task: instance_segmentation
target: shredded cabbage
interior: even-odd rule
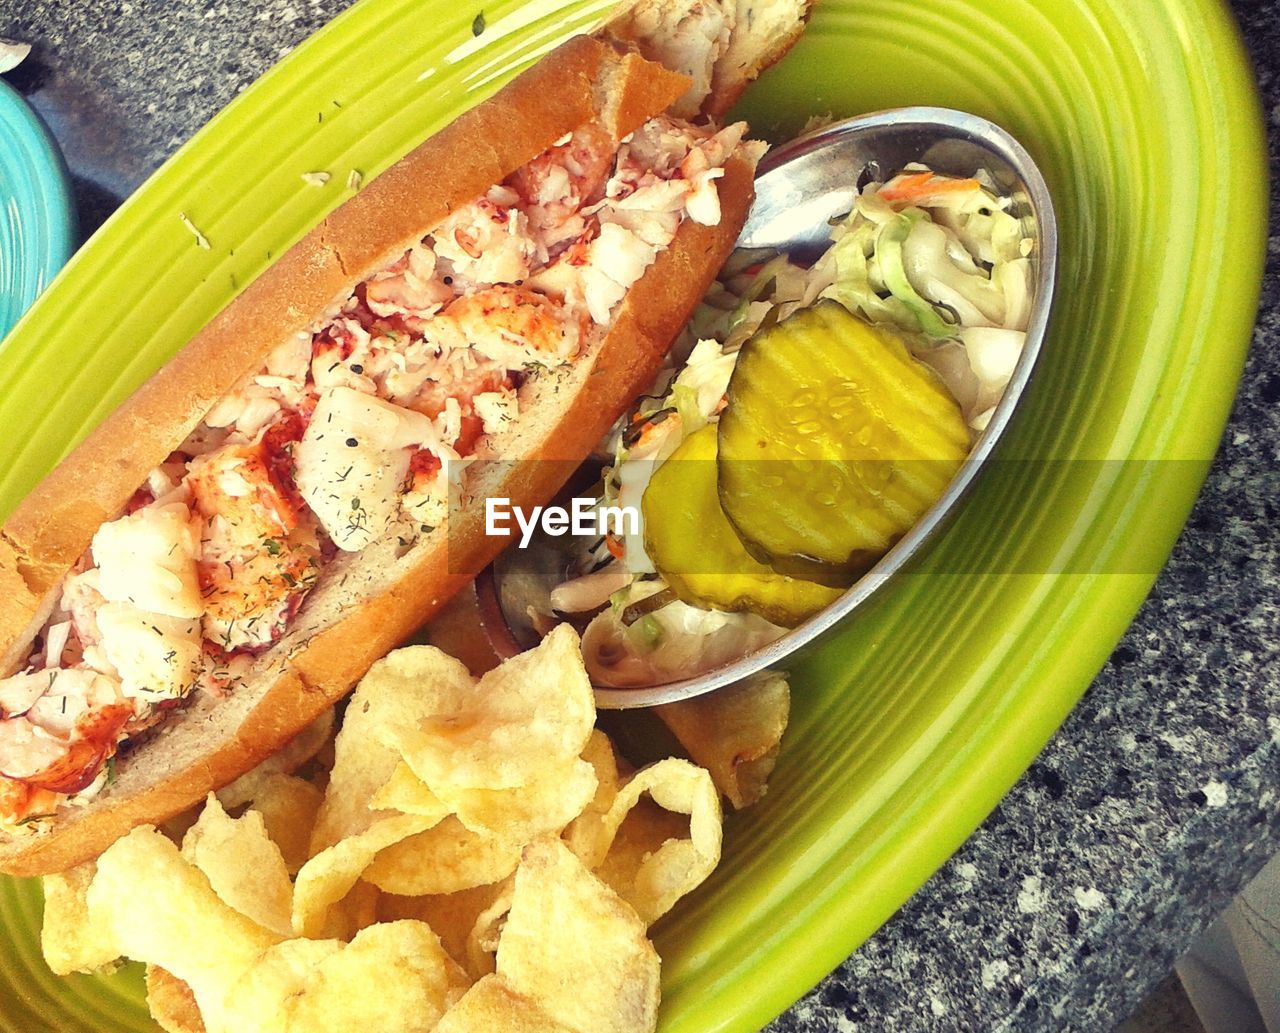
[[[870,183],[860,192],[849,215],[832,228],[832,246],[808,271],[804,304],[820,297],[832,298],[873,323],[888,324],[906,336],[914,354],[934,368],[960,404],[971,427],[980,433],[1008,382],[1024,343],[1032,306],[1034,241],[1012,211],[1013,199],[998,195],[994,182],[982,172],[967,181],[937,174],[914,164],[886,183]],[[781,317],[787,315],[787,303],[777,303]],[[989,335],[975,335],[979,329],[992,331]]]
[[[632,687],[662,683],[703,673],[750,653],[779,638],[786,631],[755,615],[703,610],[675,600],[626,626],[615,608],[606,609],[593,618],[582,637],[583,660],[594,684],[618,687]]]

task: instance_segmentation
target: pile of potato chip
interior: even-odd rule
[[[148,1003],[166,1031],[294,1033],[361,1028],[386,1033],[522,1030],[628,1033],[656,1028],[660,963],[646,928],[710,875],[721,855],[721,791],[738,807],[759,796],[786,720],[786,685],[777,678],[717,699],[718,739],[689,711],[664,715],[692,754],[710,757],[709,769],[672,757],[633,772],[595,725],[594,701],[574,631],[562,626],[534,649],[475,679],[462,664],[434,647],[412,645],[375,664],[351,698],[335,740],[330,719],[303,733],[284,752],[214,796],[184,823],[135,829],[94,863],[46,880],[44,955],[57,973],[100,970],[126,958],[148,963]]]

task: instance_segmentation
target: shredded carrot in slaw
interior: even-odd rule
[[[937,175],[930,171],[923,172],[899,175],[883,186],[878,192],[879,197],[890,204],[915,203],[926,197],[968,192],[982,188],[977,179],[957,179]]]

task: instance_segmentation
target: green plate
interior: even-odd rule
[[[796,674],[794,720],[766,802],[730,821],[722,870],[658,932],[665,986],[663,1029],[672,1033],[756,1029],[797,998],[877,928],[971,832],[1039,751],[1097,672],[1143,598],[1187,515],[1225,422],[1255,310],[1267,225],[1263,126],[1247,63],[1227,12],[1213,0],[930,0],[822,0],[802,44],[749,94],[743,109],[768,131],[794,131],[813,112],[840,115],[911,103],[967,108],[1007,127],[1032,151],[1053,188],[1063,236],[1057,308],[1035,380],[1007,437],[1008,454],[1065,461],[991,470],[919,572],[898,580]],[[594,0],[486,3],[487,31],[472,39],[473,8],[436,0],[366,0],[299,48],[197,135],[80,252],[0,349],[0,437],[9,453],[0,480],[0,512],[6,513],[53,462],[324,212],[341,201],[349,168],[371,175],[605,7]],[[0,1029],[83,1031],[146,1028],[135,970],[114,978],[59,981],[44,973],[37,951],[38,887],[10,882],[0,885],[0,924],[10,946],[0,964]],[[200,251],[178,218],[185,211],[213,245]],[[326,188],[305,187],[299,174],[319,169],[334,174]]]

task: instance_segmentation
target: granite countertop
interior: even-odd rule
[[[1260,317],[1242,386],[1216,462],[1186,530],[1137,619],[1083,700],[1031,769],[956,855],[861,949],[770,1028],[777,1033],[825,1030],[1108,1031],[1134,1008],[1196,935],[1280,845],[1280,481],[1280,236],[1271,235]],[[8,77],[47,118],[67,155],[86,234],[199,126],[293,46],[346,6],[346,0],[237,0],[216,5],[110,0],[0,0],[0,35],[34,42],[34,58]],[[1260,77],[1270,134],[1273,214],[1280,209],[1280,12],[1274,0],[1232,0]]]

